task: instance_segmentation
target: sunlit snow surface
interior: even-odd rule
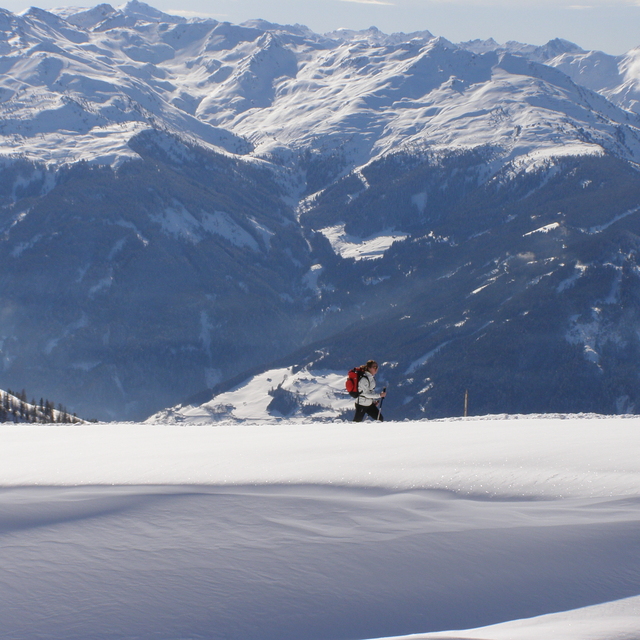
[[[14,640],[118,638],[284,640],[375,638],[414,634],[427,638],[618,640],[640,637],[640,421],[636,418],[533,416],[423,422],[349,423],[193,426],[114,424],[83,426],[0,426],[0,564],[0,637]]]
[[[363,239],[353,236],[345,232],[345,225],[339,225],[319,230],[329,241],[335,253],[344,258],[352,258],[356,260],[370,260],[383,257],[385,252],[389,249],[394,242],[403,240],[409,235],[404,233],[384,232]]]
[[[349,410],[353,407],[353,400],[345,391],[345,372],[315,370],[311,372],[306,366],[294,372],[293,366],[266,371],[250,378],[231,390],[216,395],[210,400],[201,405],[183,405],[163,410],[147,420],[148,423],[175,423],[205,424],[214,422],[251,422],[263,424],[282,421],[282,415],[276,411],[269,411],[273,398],[270,392],[279,389],[291,394],[296,400],[296,404],[288,418],[294,418],[298,422],[324,421],[328,418],[339,418],[342,412]],[[315,413],[304,416],[305,407],[313,407]]]

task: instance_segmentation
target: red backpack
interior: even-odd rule
[[[350,396],[354,398],[358,398],[360,394],[358,390],[359,386],[359,382],[365,372],[365,367],[363,366],[352,368],[348,373],[348,376],[345,383],[345,387]]]

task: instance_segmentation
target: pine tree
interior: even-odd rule
[[[50,423],[54,422],[54,404],[47,399],[45,401],[45,412],[44,410],[45,421]]]

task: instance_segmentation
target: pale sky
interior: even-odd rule
[[[492,37],[500,43],[512,40],[538,45],[557,37],[572,41],[585,49],[595,49],[618,55],[640,45],[640,0],[148,0],[148,4],[168,13],[190,16],[205,16],[234,23],[259,18],[281,24],[301,23],[321,34],[338,28],[365,29],[373,25],[386,33],[426,30],[455,42]],[[100,3],[94,0],[85,3],[80,0],[0,0],[1,7],[18,13],[32,4],[43,9],[70,5],[90,7]],[[120,6],[124,0],[117,0],[111,5]]]

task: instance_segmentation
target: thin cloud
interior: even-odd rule
[[[512,8],[520,8],[544,5],[552,5],[556,8],[579,9],[593,9],[605,7],[636,7],[640,6],[640,0],[586,0],[582,2],[574,0],[414,0],[413,4],[425,5],[432,4],[440,4],[444,5],[451,4],[464,6],[469,5],[480,7],[485,6],[502,6]]]
[[[391,2],[387,2],[382,0],[339,0],[345,2],[349,2],[353,3],[373,5],[388,6],[395,6],[395,4]]]

